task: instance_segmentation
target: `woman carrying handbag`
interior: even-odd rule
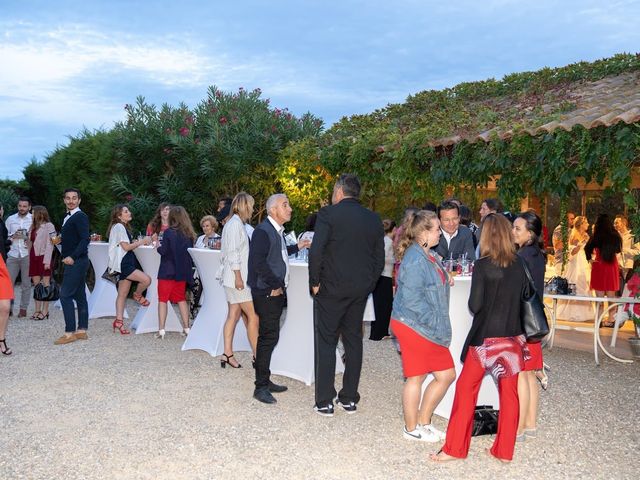
[[[32,280],[32,284],[36,286],[41,283],[47,289],[50,285],[52,260],[54,247],[50,238],[56,234],[55,226],[50,221],[48,211],[44,206],[37,205],[32,208],[32,216],[33,220],[29,237],[31,245],[29,252],[29,276]],[[30,318],[33,320],[43,320],[49,317],[49,301],[37,299],[35,290],[34,292],[35,306],[35,312]]]
[[[132,215],[128,207],[123,204],[118,204],[112,209],[110,222],[108,230],[109,244],[109,257],[108,272],[120,272],[116,284],[117,291],[116,306],[116,317],[112,325],[114,333],[116,329],[123,335],[130,334],[129,330],[124,327],[124,311],[126,300],[131,288],[132,282],[139,282],[132,297],[142,307],[149,307],[149,301],[143,297],[142,293],[151,285],[151,278],[143,272],[135,256],[133,250],[141,245],[147,245],[151,242],[148,237],[133,241],[129,225],[132,219]]]

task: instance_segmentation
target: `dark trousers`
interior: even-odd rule
[[[335,384],[335,373],[336,349],[339,336],[341,336],[345,351],[345,371],[343,377],[343,386],[338,395],[339,399],[342,403],[358,402],[360,398],[358,388],[361,372],[363,347],[362,342],[362,321],[366,304],[367,296],[346,298],[331,298],[316,296],[314,300],[315,401],[317,406],[325,406],[332,403],[336,395]]]
[[[393,285],[391,277],[381,276],[380,277],[373,292],[373,300],[375,316],[375,320],[371,325],[370,340],[380,340],[389,335],[389,326],[393,303]]]
[[[259,334],[257,342],[255,366],[255,372],[256,378],[255,383],[256,389],[268,387],[270,378],[270,365],[272,353],[278,342],[280,329],[280,320],[286,299],[285,295],[280,295],[275,297],[263,295],[252,295],[255,310],[259,318]]]
[[[65,333],[71,333],[80,330],[88,330],[88,307],[85,289],[85,282],[89,264],[88,257],[84,256],[76,260],[73,265],[65,265],[62,283],[60,290],[60,299],[65,321]],[[74,301],[77,306],[78,317],[77,328]]]

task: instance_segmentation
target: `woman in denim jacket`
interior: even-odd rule
[[[451,341],[451,328],[449,316],[449,290],[453,282],[442,265],[439,258],[430,248],[438,245],[441,232],[439,221],[435,213],[424,210],[417,212],[405,230],[397,247],[396,256],[401,262],[397,282],[397,291],[393,305],[391,328],[400,345],[404,375],[406,379],[402,395],[405,425],[402,434],[407,439],[431,442],[437,442],[445,437],[444,433],[431,425],[431,416],[455,378],[454,363],[448,348]],[[423,383],[430,372],[433,378],[422,394]]]

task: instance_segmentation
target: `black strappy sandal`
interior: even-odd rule
[[[5,347],[0,347],[0,353],[7,356],[11,355],[12,353],[11,349],[9,348],[8,347],[6,343],[6,339],[2,339],[1,341],[0,339],[0,345],[2,345]]]
[[[223,353],[222,356],[226,358],[221,359],[220,362],[221,368],[225,368],[227,364],[231,366],[233,368],[240,368],[242,367],[239,363],[237,366],[232,364],[230,361],[231,358],[234,357],[234,353],[228,356],[227,355]]]

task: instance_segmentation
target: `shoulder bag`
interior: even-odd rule
[[[537,342],[541,341],[549,332],[549,327],[548,322],[541,297],[536,290],[534,283],[526,263],[522,260],[522,264],[527,278],[527,285],[522,295],[520,309],[520,313],[523,331],[527,340]]]
[[[102,278],[107,281],[117,286],[118,281],[119,283],[120,277],[120,272],[115,271],[110,269],[108,266],[107,268],[103,274],[102,273]]]

